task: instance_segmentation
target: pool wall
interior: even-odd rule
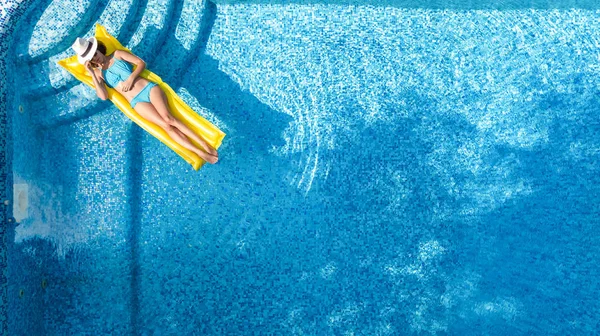
[[[7,137],[8,132],[7,111],[7,86],[8,82],[7,73],[7,60],[8,50],[11,43],[10,39],[15,26],[14,22],[18,19],[24,4],[13,0],[9,0],[0,6],[0,79],[3,83],[0,86],[0,180],[5,181],[4,185],[1,189],[2,211],[0,211],[0,220],[2,224],[0,226],[0,334],[7,335],[8,326],[7,313],[7,233],[9,225],[8,220],[10,215],[9,210],[10,207],[4,202],[10,198],[8,196],[11,188],[11,184],[8,180],[8,171],[9,167],[7,158],[8,154]]]
[[[2,83],[0,87],[0,180],[5,182],[1,190],[2,210],[0,212],[0,254],[0,335],[8,335],[8,265],[7,260],[8,244],[12,243],[12,234],[15,222],[12,217],[12,206],[13,181],[11,171],[10,123],[8,110],[15,107],[15,101],[19,99],[17,94],[9,95],[11,84],[15,78],[9,78],[10,69],[14,61],[9,52],[13,44],[14,36],[18,24],[28,9],[32,9],[39,0],[4,0],[0,5],[0,79]]]

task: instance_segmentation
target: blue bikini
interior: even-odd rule
[[[113,88],[120,82],[125,81],[131,75],[132,71],[131,65],[127,62],[115,58],[113,64],[107,69],[102,71],[105,81],[108,87]],[[146,102],[150,103],[150,91],[156,84],[150,81],[130,102],[132,108],[134,108],[137,103],[142,102]]]

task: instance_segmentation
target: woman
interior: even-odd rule
[[[78,61],[85,66],[92,78],[97,95],[104,101],[109,97],[105,84],[109,87],[113,88],[126,98],[136,112],[145,119],[157,125],[166,131],[169,136],[184,147],[194,152],[206,161],[213,164],[218,161],[218,152],[203,139],[181,122],[173,117],[169,110],[165,94],[159,86],[138,75],[145,69],[145,62],[138,57],[125,51],[117,50],[112,55],[106,55],[106,46],[93,37],[87,40],[78,37],[72,47],[78,55]],[[189,140],[191,138],[203,148],[198,148]],[[136,70],[132,71],[131,63],[137,65]]]

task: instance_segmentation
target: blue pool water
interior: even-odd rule
[[[590,335],[600,330],[599,276],[600,150],[600,13],[593,2],[566,3],[553,7],[544,2],[460,3],[389,1],[372,6],[362,1],[226,1],[106,0],[66,1],[32,0],[22,4],[12,37],[3,85],[7,86],[8,142],[10,217],[5,233],[7,266],[3,302],[5,335]],[[220,163],[194,171],[181,158],[55,64],[57,60],[72,55],[69,47],[76,36],[91,36],[98,21],[138,55],[192,107],[228,134],[220,148]]]

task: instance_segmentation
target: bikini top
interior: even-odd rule
[[[132,70],[131,66],[128,62],[121,60],[115,58],[113,64],[107,69],[102,71],[105,81],[108,87],[113,88],[118,85],[119,82],[124,81],[132,74]]]

